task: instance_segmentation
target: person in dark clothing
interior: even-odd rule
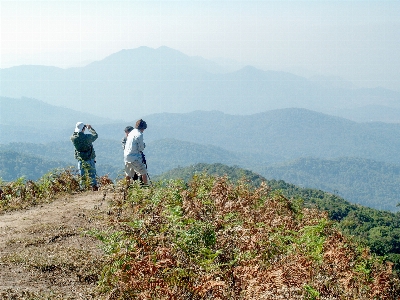
[[[128,135],[128,134],[135,128],[131,126],[127,126],[126,128],[125,126],[124,133],[125,131],[125,136],[122,140],[121,142],[123,150],[125,149],[125,147]]]
[[[91,125],[86,125],[81,122],[77,122],[75,130],[73,134],[70,138],[75,148],[75,157],[78,161],[78,168],[80,172],[81,178],[81,186],[83,186],[86,178],[84,177],[87,171],[89,176],[91,186],[94,191],[98,190],[96,175],[95,159],[96,155],[92,144],[98,137],[98,135]],[[87,128],[90,134],[84,134]]]

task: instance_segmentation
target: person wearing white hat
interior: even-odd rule
[[[86,172],[89,174],[91,187],[95,191],[99,190],[98,189],[96,177],[95,157],[96,157],[93,145],[92,143],[98,138],[98,135],[91,125],[87,124],[86,126],[83,122],[77,122],[75,128],[73,135],[70,138],[75,148],[75,157],[78,161],[78,166],[82,180],[80,185],[83,185],[85,181],[85,176]],[[89,130],[90,134],[84,134],[86,128]]]

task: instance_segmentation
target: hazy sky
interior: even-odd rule
[[[367,1],[346,0],[340,1],[287,1],[283,0],[245,1],[220,1],[216,0],[204,1],[65,1],[0,1],[1,33],[0,68],[24,64],[52,65],[66,68],[101,59],[120,50],[146,46],[154,48],[168,46],[191,56],[200,56],[211,59],[220,57],[265,69],[289,71],[308,76],[315,75],[340,76],[360,86],[380,86],[400,90],[400,1],[371,0]]]

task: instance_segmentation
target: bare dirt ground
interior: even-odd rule
[[[101,263],[104,259],[104,254],[100,247],[100,241],[88,234],[88,230],[100,230],[105,228],[108,210],[106,195],[99,191],[80,194],[63,196],[48,204],[44,204],[25,210],[11,212],[0,215],[0,299],[100,299],[96,291],[98,276],[101,270]]]

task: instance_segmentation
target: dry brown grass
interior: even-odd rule
[[[0,182],[0,213],[3,213],[7,211],[18,210],[28,208],[39,204],[48,203],[64,195],[70,195],[89,190],[88,189],[89,185],[84,186],[80,186],[79,181],[80,181],[77,170],[73,168],[65,169],[54,170],[45,175],[37,181],[27,180],[20,178],[18,180],[10,182]],[[107,176],[101,176],[98,179],[100,185],[104,187],[113,183]]]

